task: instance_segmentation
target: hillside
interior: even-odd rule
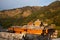
[[[17,26],[22,25],[24,25],[31,21],[35,21],[36,19],[40,19],[41,21],[46,22],[49,24],[53,23],[57,26],[60,26],[60,1],[56,1],[47,6],[42,7],[38,6],[31,6],[33,7],[28,6],[21,8],[19,8],[7,10],[0,11],[0,25],[4,27],[8,27],[14,25],[19,25]]]
[[[36,6],[31,7],[29,6],[25,6],[27,7],[18,8],[7,10],[0,11],[0,18],[9,18],[7,17],[14,18],[20,18],[22,15],[22,17],[26,17],[30,15],[31,13],[40,9],[42,7]]]

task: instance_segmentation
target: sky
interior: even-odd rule
[[[26,6],[46,6],[55,1],[56,0],[0,0],[0,10],[4,10],[9,9],[18,8]]]

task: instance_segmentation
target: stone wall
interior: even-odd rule
[[[10,33],[4,32],[0,32],[0,38],[6,39],[9,40],[18,40],[22,39],[22,37],[26,34],[24,33],[20,34],[16,33]]]

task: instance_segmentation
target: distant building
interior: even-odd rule
[[[39,27],[41,23],[42,22],[38,19],[34,22],[34,26]]]
[[[43,21],[43,25],[46,26],[49,24],[45,22],[44,23]]]
[[[31,21],[27,24],[29,25],[33,25],[33,21]]]

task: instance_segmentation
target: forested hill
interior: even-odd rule
[[[34,6],[30,7],[32,6],[27,6],[22,8],[18,8],[7,10],[0,11],[0,25],[4,27],[8,27],[14,25],[18,25],[18,26],[27,24],[28,22],[38,20],[36,19],[40,19],[40,20],[48,23],[49,24],[53,23],[57,26],[60,26],[60,1],[56,1],[52,3],[47,6],[42,7],[40,6]]]

